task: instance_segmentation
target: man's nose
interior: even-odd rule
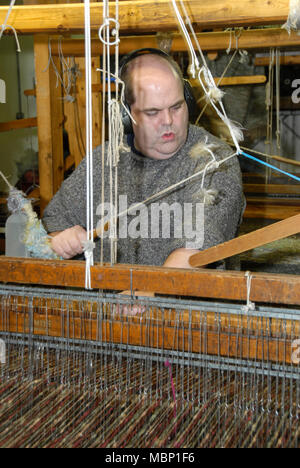
[[[171,111],[169,109],[165,109],[162,113],[162,118],[164,126],[165,125],[171,125],[173,120],[172,117]]]

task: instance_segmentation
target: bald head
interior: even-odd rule
[[[125,100],[130,107],[136,100],[136,95],[135,88],[138,87],[143,80],[150,80],[158,76],[164,75],[177,80],[181,83],[182,89],[184,89],[183,75],[177,63],[169,56],[162,56],[157,54],[147,53],[139,56],[131,60],[122,68],[121,77],[125,84]]]

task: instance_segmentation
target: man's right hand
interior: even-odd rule
[[[60,232],[54,232],[49,234],[52,238],[51,242],[51,246],[55,253],[64,259],[70,259],[79,254],[83,254],[83,244],[87,238],[87,233],[85,229],[78,225]]]

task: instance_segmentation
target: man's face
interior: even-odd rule
[[[137,124],[133,124],[135,148],[147,157],[160,160],[171,158],[185,143],[187,137],[188,121],[188,110],[184,97],[182,84],[179,78],[171,68],[164,66],[151,68],[151,66],[145,67],[139,70],[133,74],[132,82],[135,96],[135,101],[131,107],[131,113],[136,123]]]

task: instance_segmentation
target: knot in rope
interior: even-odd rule
[[[254,311],[256,306],[254,305],[256,304],[250,301],[251,285],[252,279],[252,275],[250,271],[248,271],[245,274],[246,279],[247,277],[247,304],[241,308],[243,312],[247,313],[250,311]]]

